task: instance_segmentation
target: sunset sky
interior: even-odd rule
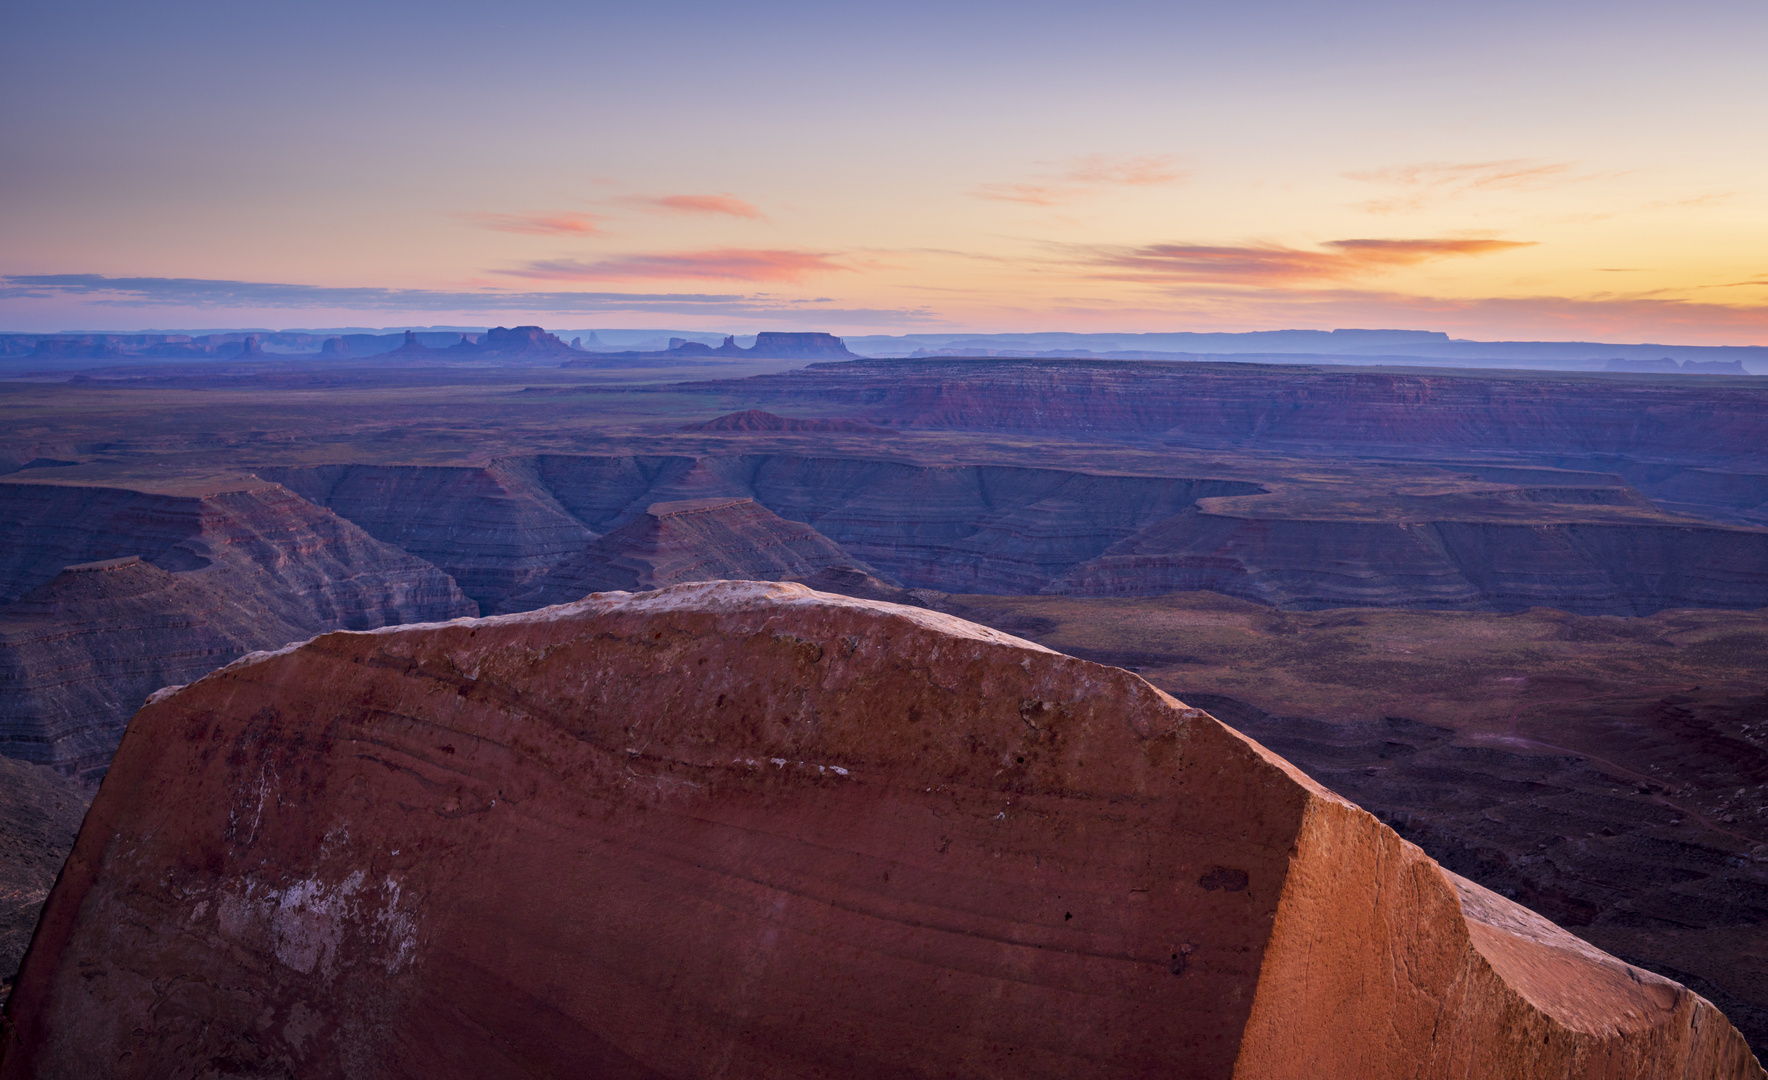
[[[1456,337],[1768,344],[1768,12],[1762,0],[1639,2],[848,3],[96,3],[6,4],[0,97],[0,330],[516,324],[833,332],[1237,330],[1382,326],[1442,330]]]

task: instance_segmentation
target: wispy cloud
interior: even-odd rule
[[[1525,159],[1507,159],[1472,163],[1423,163],[1345,174],[1347,178],[1388,188],[1391,194],[1354,205],[1370,213],[1387,214],[1420,209],[1428,204],[1477,192],[1510,189],[1535,189],[1570,180],[1573,164],[1564,162],[1542,162]]]
[[[599,222],[603,219],[598,215],[568,212],[529,214],[473,213],[463,215],[466,219],[486,228],[505,232],[534,235],[591,236],[602,232]]]
[[[333,287],[211,279],[144,277],[115,278],[92,274],[0,275],[0,301],[64,300],[80,309],[177,308],[210,310],[281,309],[338,312],[451,312],[494,314],[504,312],[565,314],[609,312],[632,312],[659,315],[702,315],[765,320],[775,317],[796,321],[812,314],[816,319],[879,327],[925,323],[939,317],[925,306],[894,308],[837,307],[827,298],[799,299],[759,293],[641,293],[557,291],[439,290],[368,287]]]
[[[1180,183],[1190,175],[1177,167],[1175,159],[1167,156],[1117,156],[1094,154],[1075,159],[1065,171],[1054,174],[1042,174],[1029,181],[979,184],[971,193],[978,198],[1037,206],[1054,206],[1072,202],[1114,187],[1136,187]]]
[[[1445,258],[1477,256],[1532,246],[1530,242],[1469,238],[1436,238],[1428,239],[1348,239],[1327,242],[1314,250],[1272,244],[1233,246],[1182,244],[1156,244],[1126,249],[1089,249],[1081,262],[1108,271],[1110,276],[1150,281],[1209,282],[1269,286],[1343,280]]]
[[[569,259],[541,260],[504,273],[524,278],[566,281],[596,281],[634,279],[709,279],[795,282],[815,274],[850,270],[828,253],[796,250],[723,248],[705,251],[622,255],[595,261]]]
[[[683,194],[656,196],[630,196],[623,198],[621,202],[653,212],[690,215],[721,215],[750,220],[766,220],[758,207],[728,193],[714,194]]]

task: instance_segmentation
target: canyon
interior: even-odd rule
[[[0,1076],[153,1076],[206,1060],[237,1074],[325,1076],[1131,1076],[1376,1078],[1423,1075],[1761,1078],[1765,1075],[1736,1030],[1698,994],[1598,951],[1537,915],[1455,874],[1249,739],[1120,669],[1091,664],[947,615],[771,583],[715,582],[595,597],[529,614],[320,637],[296,649],[251,655],[192,685],[157,693],[132,726],[51,896],[10,1004]]]
[[[469,364],[415,355],[388,363],[144,365],[0,381],[0,679],[5,681],[2,751],[94,783],[144,697],[250,653],[338,630],[527,611],[602,589],[644,590],[704,576],[785,580],[958,616],[1141,675],[1282,753],[1310,776],[1364,806],[1449,868],[1718,1003],[1759,1050],[1768,1046],[1768,919],[1749,898],[1768,889],[1761,610],[1768,602],[1768,465],[1762,449],[1763,380],[1712,376],[1348,369],[990,358],[781,366],[736,357],[561,369],[550,361]]]
[[[154,688],[193,677],[254,649],[297,641],[334,627],[365,628],[473,613],[475,608],[444,573],[273,484],[139,485],[134,489],[3,481],[0,491],[0,754],[87,776],[103,775],[127,717]]]

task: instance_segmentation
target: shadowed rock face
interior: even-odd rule
[[[725,578],[770,580],[809,575],[839,566],[863,574],[868,568],[855,566],[855,560],[838,545],[806,524],[786,521],[749,498],[715,498],[654,503],[640,517],[594,541],[584,551],[561,564],[528,591],[511,599],[507,608],[518,611],[578,599],[592,592],[654,588],[679,583]]]
[[[0,757],[0,1005],[4,1003],[37,921],[39,911],[72,845],[93,792],[46,767]]]
[[[443,572],[272,483],[195,495],[46,484],[0,483],[0,752],[92,778],[103,771],[131,713],[147,693],[170,682],[190,680],[253,649],[276,646],[334,628],[365,629],[416,620],[453,617],[476,610]]]
[[[1600,953],[1518,906],[1442,870],[1412,845],[1245,738],[1124,671],[1083,662],[948,616],[764,583],[722,582],[599,597],[523,615],[319,638],[299,648],[250,658],[152,703],[136,717],[50,901],[12,1000],[0,1077],[158,1076],[205,1068],[240,1075],[754,1077],[1147,1076],[1271,1078],[1764,1076],[1734,1030],[1696,994]]]

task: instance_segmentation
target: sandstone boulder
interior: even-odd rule
[[[192,685],[160,694],[135,717],[46,908],[8,1009],[0,1077],[294,1076],[475,1077],[1481,1077],[1763,1077],[1737,1032],[1700,996],[1598,952],[1526,910],[1442,870],[1415,847],[1247,739],[1124,671],[1085,662],[945,615],[770,583],[716,582],[598,597],[526,614],[320,637],[302,646],[246,658]]]

